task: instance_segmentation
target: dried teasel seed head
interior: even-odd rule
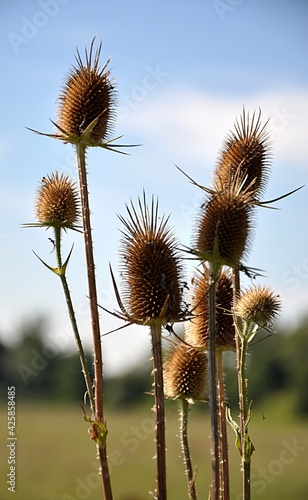
[[[190,402],[197,400],[204,400],[207,386],[207,367],[208,365],[206,353],[183,344],[179,344],[169,352],[164,364],[164,387],[165,397],[176,399],[181,398],[186,399]]]
[[[80,217],[80,202],[77,184],[67,176],[56,172],[43,177],[37,189],[35,205],[35,215],[41,226],[54,227],[58,227],[66,229],[75,229]]]
[[[197,233],[194,246],[199,257],[203,260],[214,261],[236,267],[240,262],[246,251],[252,226],[252,215],[251,196],[249,193],[241,191],[238,182],[232,182],[225,191],[214,192],[202,207],[197,228]]]
[[[127,205],[128,219],[119,216],[125,227],[123,234],[122,245],[120,253],[122,264],[121,268],[124,287],[123,299],[129,315],[135,322],[152,324],[156,322],[165,323],[170,320],[176,321],[183,317],[182,303],[183,283],[181,278],[182,270],[181,261],[176,239],[167,225],[169,217],[158,218],[158,203],[152,198],[151,208],[148,208],[144,194],[143,202],[138,199],[140,213],[138,214],[133,204],[129,208]]]
[[[235,126],[235,132],[230,132],[223,145],[214,175],[214,189],[219,190],[226,189],[231,181],[237,178],[241,180],[243,189],[249,189],[253,194],[254,198],[258,198],[263,192],[265,188],[269,173],[271,154],[271,147],[269,138],[269,134],[266,128],[267,122],[262,127],[261,120],[261,110],[257,116],[253,113],[251,121],[249,116],[244,109],[240,121],[236,121]]]
[[[89,55],[86,50],[86,64],[84,64],[78,51],[76,56],[77,66],[72,68],[69,74],[59,98],[60,104],[58,113],[59,117],[59,125],[65,132],[74,136],[80,137],[91,123],[96,119],[98,120],[90,134],[90,139],[97,142],[103,141],[108,135],[114,119],[115,113],[114,109],[115,99],[115,94],[114,87],[110,79],[110,71],[105,71],[109,61],[100,69],[99,63],[101,44],[96,52],[93,60],[93,40],[91,44]]]
[[[194,289],[191,304],[194,316],[187,329],[185,337],[185,341],[192,346],[205,349],[208,349],[209,337],[209,311],[208,307],[209,279],[209,272],[207,268],[204,268],[203,272],[198,273],[193,279],[193,283]],[[229,272],[222,271],[217,281],[216,286],[216,346],[224,350],[234,350],[236,346],[235,341],[235,331],[232,313],[233,295],[232,279]]]
[[[270,323],[275,319],[281,308],[281,302],[279,299],[279,295],[275,294],[271,289],[266,286],[258,286],[251,287],[241,293],[241,295],[236,304],[234,312],[236,316],[240,317],[247,322],[252,322],[260,326],[265,326]]]

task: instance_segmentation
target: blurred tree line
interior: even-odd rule
[[[19,400],[77,402],[82,401],[85,388],[78,355],[74,353],[57,352],[45,343],[46,333],[46,320],[39,318],[23,326],[19,342],[10,346],[0,343],[0,384],[1,394],[6,394],[7,387],[15,385]],[[284,394],[290,401],[292,412],[302,415],[308,415],[308,393],[307,389],[308,375],[308,317],[293,331],[281,331],[262,341],[257,341],[262,337],[261,333],[256,337],[248,358],[249,368],[249,398],[254,401],[254,405],[261,404],[274,395]],[[142,404],[152,388],[151,366],[149,362],[141,362],[139,368],[118,377],[105,379],[105,403],[115,407],[127,407]],[[234,353],[227,353],[226,358],[225,380],[228,399],[231,406],[237,406],[237,376]],[[93,356],[89,352],[87,357],[90,362]]]

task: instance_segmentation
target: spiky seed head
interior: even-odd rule
[[[42,226],[52,227],[58,227],[66,229],[74,229],[79,222],[80,214],[80,201],[78,187],[74,181],[64,174],[59,174],[57,171],[42,178],[37,190],[34,210],[37,219]]]
[[[78,137],[82,135],[86,129],[94,120],[99,118],[89,137],[94,141],[101,142],[109,135],[113,122],[115,113],[114,109],[115,99],[115,95],[114,86],[111,81],[110,76],[110,71],[105,71],[109,61],[100,69],[99,63],[101,44],[96,52],[93,60],[93,40],[91,45],[89,55],[86,50],[86,64],[84,64],[78,51],[76,56],[77,66],[72,68],[69,74],[59,98],[60,104],[58,113],[59,121],[58,125],[68,133]]]
[[[208,349],[209,337],[209,310],[208,306],[209,294],[209,272],[207,268],[204,268],[203,272],[198,273],[193,279],[193,283],[194,289],[191,304],[194,316],[187,329],[185,339],[189,344],[199,348]],[[235,343],[235,331],[232,314],[233,294],[232,280],[229,272],[222,271],[218,279],[216,285],[216,346],[224,350],[234,350],[236,346]]]
[[[235,307],[235,315],[241,318],[247,322],[252,322],[260,326],[265,326],[270,323],[275,319],[281,308],[281,302],[278,295],[272,290],[266,286],[257,286],[251,287],[243,291]]]
[[[271,154],[271,146],[268,132],[266,127],[267,122],[262,127],[261,120],[261,112],[257,115],[253,113],[251,121],[249,116],[244,109],[240,121],[236,121],[235,126],[235,131],[230,132],[223,145],[214,175],[214,189],[219,190],[226,189],[233,179],[238,178],[242,181],[242,187],[251,191],[256,199],[262,194],[265,188],[269,173]]]
[[[181,278],[182,270],[181,261],[176,239],[167,225],[169,218],[163,216],[159,221],[158,210],[158,204],[153,197],[151,206],[149,210],[144,194],[143,203],[138,199],[140,213],[138,214],[133,204],[127,208],[128,214],[128,219],[120,218],[125,227],[120,254],[122,263],[121,267],[124,286],[123,298],[129,314],[137,323],[165,322],[169,320],[177,321],[183,315],[182,304],[183,283]]]
[[[164,388],[165,396],[169,398],[176,399],[181,398],[186,399],[190,402],[197,400],[202,400],[205,398],[207,383],[207,367],[208,365],[206,353],[196,349],[189,347],[184,344],[179,344],[169,352],[164,364]]]
[[[195,240],[195,247],[197,252],[203,260],[211,261],[216,260],[229,265],[234,266],[238,265],[247,250],[250,232],[252,225],[252,207],[250,203],[251,197],[249,193],[241,191],[238,182],[233,182],[228,187],[228,189],[214,193],[211,196],[202,207],[198,222],[197,233]]]

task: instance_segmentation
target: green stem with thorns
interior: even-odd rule
[[[184,461],[185,469],[186,474],[188,483],[188,492],[190,500],[197,500],[195,485],[195,476],[193,472],[190,452],[188,438],[188,416],[189,404],[186,399],[182,398],[180,401],[179,414],[180,412],[180,432],[182,452]]]
[[[57,262],[58,267],[57,272],[60,278],[65,297],[69,315],[75,339],[77,346],[81,364],[82,370],[84,377],[89,400],[92,413],[94,413],[94,397],[91,378],[80,335],[73,306],[71,295],[66,277],[66,267],[67,261],[63,266],[61,251],[61,227],[54,227],[55,237],[55,246]]]

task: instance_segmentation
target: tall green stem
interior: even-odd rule
[[[179,408],[180,416],[180,429],[181,443],[184,462],[185,468],[188,484],[188,492],[190,500],[197,500],[195,485],[195,478],[193,472],[190,453],[188,438],[188,414],[189,404],[187,400],[182,398],[180,401],[180,410]]]
[[[253,450],[253,446],[250,440],[248,432],[249,413],[249,409],[247,395],[246,363],[247,345],[247,340],[248,326],[245,322],[245,330],[243,336],[241,349],[239,383],[240,382],[241,405],[244,422],[243,428],[242,450],[243,494],[243,500],[250,500],[251,496],[251,483],[250,479],[251,467],[251,457]]]
[[[236,329],[236,341],[237,361],[238,381],[239,409],[240,425],[239,427],[241,448],[240,452],[241,456],[242,484],[242,496],[243,500],[250,500],[251,496],[250,466],[253,447],[248,434],[248,415],[249,409],[247,399],[246,361],[247,347],[247,336],[249,325],[245,325],[245,330],[243,333],[243,325],[241,320],[239,317],[235,317]],[[233,307],[235,308],[236,303],[240,294],[240,280],[239,271],[233,268]],[[242,331],[242,335],[238,334]]]
[[[216,348],[216,281],[219,275],[220,270],[214,263],[210,268],[209,297],[209,363],[209,395],[210,403],[211,425],[212,455],[212,479],[211,500],[219,500],[220,494],[220,461],[219,453],[220,449],[219,442],[219,430],[217,384]]]
[[[77,323],[70,292],[65,272],[66,272],[66,268],[64,267],[62,262],[61,247],[61,227],[54,227],[55,235],[55,244],[56,252],[57,264],[59,271],[59,275],[63,289],[70,319],[75,339],[77,346],[84,378],[92,412],[94,413],[94,397],[91,378],[89,372],[88,366],[83,347]]]
[[[94,257],[91,226],[86,165],[86,146],[80,141],[76,146],[77,161],[82,209],[82,217],[85,248],[87,271],[89,298],[91,317],[92,331],[94,351],[94,389],[95,411],[95,417],[96,421],[104,423],[103,402],[103,371],[102,352],[97,295]],[[106,500],[112,500],[112,494],[108,464],[106,447],[102,448],[98,446],[98,453],[101,469],[104,493]]]
[[[165,421],[164,398],[163,369],[163,364],[161,342],[161,324],[152,324],[151,329],[153,364],[154,384],[156,419],[156,461],[157,467],[156,472],[157,500],[166,500],[167,496],[166,475],[166,455],[165,432]]]

